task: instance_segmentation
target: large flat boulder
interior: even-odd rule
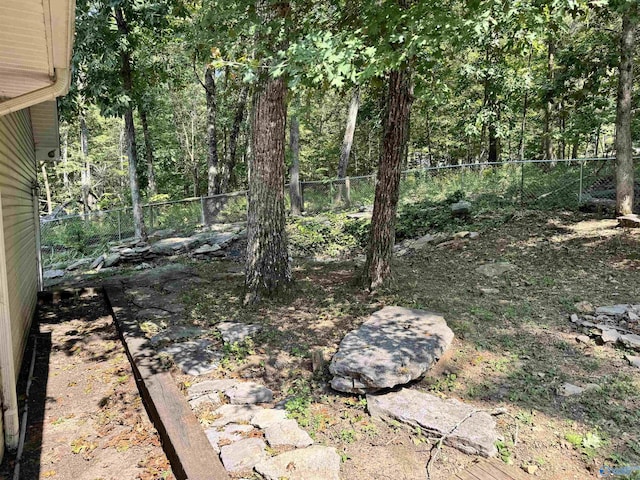
[[[255,465],[255,470],[267,480],[280,480],[284,478],[288,480],[339,480],[340,463],[341,459],[334,447],[312,446],[307,448],[294,450],[280,454],[262,461]]]
[[[423,376],[437,361],[449,347],[454,337],[453,333],[442,316],[431,312],[392,306],[384,308],[376,312],[367,319],[361,327],[349,333],[345,336],[331,362],[329,369],[333,377],[331,385],[335,390],[352,393],[369,393],[407,383]]]
[[[199,245],[201,241],[199,238],[193,237],[173,237],[160,240],[152,245],[150,251],[155,254],[160,255],[173,255],[177,253],[192,249]]]
[[[444,443],[469,454],[475,454],[487,457],[495,456],[497,452],[495,444],[498,439],[495,419],[488,413],[454,399],[443,399],[433,395],[409,389],[400,390],[381,395],[367,395],[367,407],[372,417],[382,419],[386,421],[398,421],[414,427],[418,427],[438,436],[446,436]]]

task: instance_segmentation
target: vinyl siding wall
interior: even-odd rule
[[[36,167],[35,152],[29,111],[27,109],[0,117],[0,187],[4,233],[8,295],[15,370],[16,378],[19,373],[27,337],[36,306],[38,285],[38,273],[36,243],[36,231],[33,192],[32,187],[36,179]]]

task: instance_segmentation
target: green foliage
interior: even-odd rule
[[[356,219],[350,219],[344,214],[328,214],[321,217],[314,217],[310,218],[300,217],[293,218],[288,227],[289,240],[292,246],[303,255],[322,255],[337,256],[365,247],[367,238],[367,225]]]
[[[287,393],[290,397],[285,404],[285,410],[287,411],[288,417],[297,420],[299,424],[303,427],[309,426],[311,420],[310,416],[311,396],[311,389],[309,383],[305,380],[301,378],[295,380],[293,385]]]

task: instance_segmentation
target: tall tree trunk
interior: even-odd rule
[[[360,88],[356,87],[353,92],[350,102],[345,130],[337,172],[339,178],[343,178],[346,176],[349,160],[350,153],[352,147],[357,117],[360,101]]]
[[[64,128],[61,132],[61,153],[63,169],[63,186],[66,194],[69,190],[69,186],[68,163],[68,128]]]
[[[216,108],[217,110],[216,99],[215,70],[207,67],[205,75],[205,84],[207,111],[207,133],[208,137],[207,166],[207,193],[210,197],[221,193],[220,188],[221,184],[217,143]]]
[[[43,161],[41,164],[41,169],[45,190],[46,198],[47,212],[50,216],[53,211],[52,206],[52,202],[50,185],[48,177],[48,173],[46,167],[46,162]]]
[[[521,122],[519,139],[518,146],[518,155],[520,160],[523,161],[525,153],[525,138],[526,122],[528,110],[529,96],[529,90],[526,88],[524,97]],[[527,71],[531,72],[531,64],[533,49],[530,45],[530,49],[527,66]]]
[[[149,130],[147,117],[145,109],[138,105],[138,112],[140,117],[144,140],[145,150],[145,155],[147,166],[148,188],[148,198],[154,197],[157,193],[157,187],[155,178],[154,163],[154,158],[153,147]]]
[[[83,212],[86,217],[90,210],[89,202],[90,178],[90,169],[88,155],[89,154],[88,147],[88,131],[84,115],[80,115],[80,137],[82,161],[83,163],[81,171],[81,191],[83,207]]]
[[[495,124],[495,120],[492,120],[488,128],[489,140],[488,162],[493,163],[498,162],[499,156],[499,140],[497,136],[497,129]]]
[[[342,179],[346,177],[350,153],[352,148],[355,129],[360,100],[360,88],[356,87],[353,92],[350,102],[345,130],[337,172],[338,179]],[[344,201],[348,206],[349,200],[346,190],[346,184],[338,182],[338,186],[335,199],[334,204],[338,205]]]
[[[290,170],[290,195],[291,211],[292,215],[297,216],[301,215],[302,209],[302,199],[299,175],[299,158],[300,140],[299,121],[297,115],[292,115],[290,122],[290,147],[292,163]]]
[[[413,99],[412,81],[410,70],[405,67],[389,73],[386,115],[384,127],[384,139],[380,156],[367,257],[364,269],[364,283],[367,288],[376,289],[391,277],[391,262],[395,237],[395,228],[402,160],[408,138],[408,120]]]
[[[634,1],[628,8],[623,17],[623,23],[620,44],[620,57],[617,99],[616,130],[615,144],[616,152],[616,214],[621,215],[632,214],[634,201],[634,173],[631,128],[631,117],[633,78],[633,58],[635,42],[634,33],[638,23],[638,4]]]
[[[134,234],[136,238],[146,242],[147,236],[140,196],[137,168],[137,154],[133,113],[133,108],[130,102],[125,111],[124,117],[125,121],[125,131],[127,155],[129,162],[129,175],[134,226]],[[128,50],[124,49],[120,52],[121,62],[121,75],[125,92],[127,93],[130,99],[134,98],[133,83],[133,79],[131,67],[131,59]],[[128,34],[128,27],[121,8],[115,8],[115,13],[119,34],[125,38]]]
[[[549,35],[548,42],[547,75],[547,90],[545,96],[544,124],[543,129],[543,158],[549,160],[555,160],[555,155],[553,145],[552,119],[553,113],[553,83],[555,80],[555,42]]]
[[[244,119],[249,88],[247,84],[243,84],[240,91],[236,106],[234,118],[229,137],[228,157],[225,163],[222,179],[222,191],[225,192],[229,191],[229,185],[234,175],[235,168],[237,161],[237,149],[241,127]]]
[[[293,280],[289,261],[285,225],[284,178],[286,106],[285,102],[286,86],[284,77],[275,79],[264,77],[254,93],[252,114],[253,140],[253,151],[249,166],[249,196],[247,226],[248,237],[245,284],[246,290],[245,303],[253,303],[259,300],[262,294],[271,295],[286,287]]]

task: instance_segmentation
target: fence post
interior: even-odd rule
[[[582,205],[583,187],[583,171],[584,163],[582,160],[580,163],[580,168],[579,189],[579,201],[578,206]]]
[[[153,206],[151,205],[149,205],[150,217],[150,229],[153,230],[154,228],[154,221]]]
[[[349,206],[351,205],[351,194],[350,181],[350,177],[346,175],[345,180],[345,189],[346,201],[346,205]]]
[[[117,211],[117,215],[118,233],[118,237],[119,241],[122,241],[122,237],[121,220],[121,211],[119,208]]]
[[[524,163],[525,162],[521,163],[521,170],[520,189],[520,203],[523,204],[524,202]]]
[[[205,200],[203,196],[200,197],[201,213],[201,222],[204,227],[206,225],[205,206]]]

